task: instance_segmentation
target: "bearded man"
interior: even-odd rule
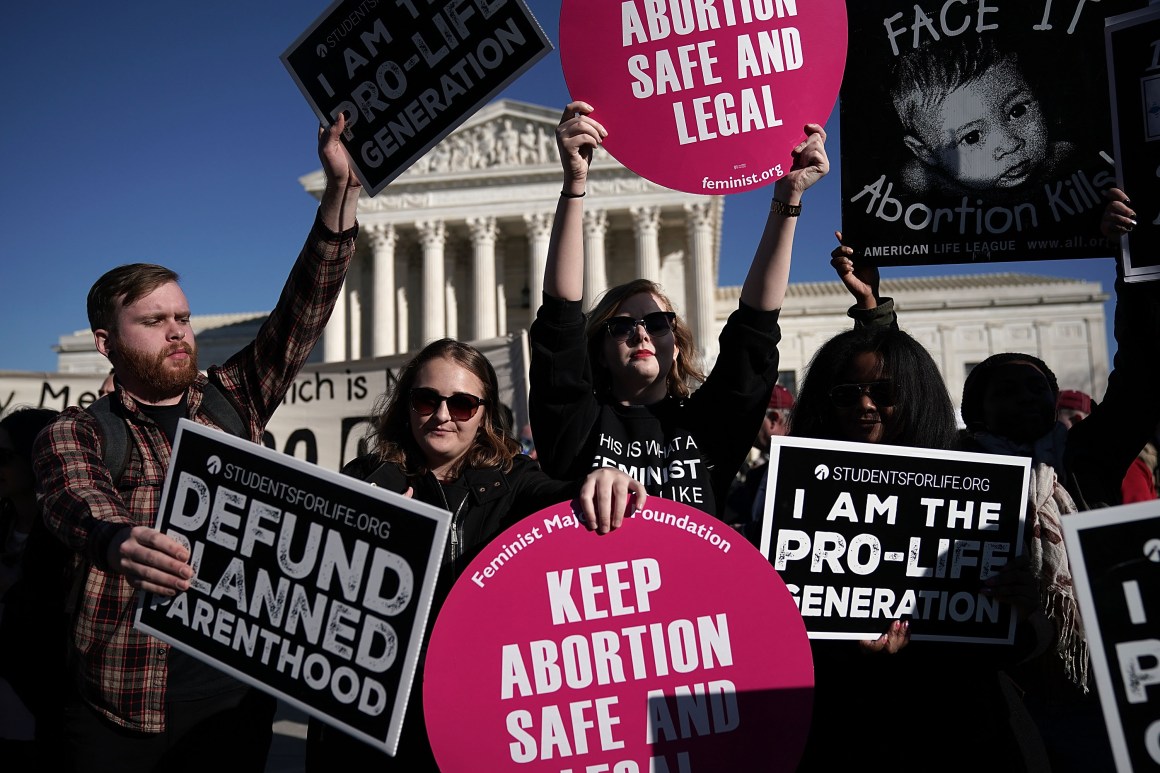
[[[200,374],[190,307],[173,271],[153,264],[121,265],[99,278],[88,295],[88,313],[96,347],[116,369],[109,411],[125,422],[132,455],[118,475],[112,474],[103,454],[103,439],[96,417],[82,408],[69,408],[36,440],[35,467],[45,520],[51,531],[77,554],[79,563],[70,657],[76,690],[65,706],[64,733],[69,764],[77,771],[213,770],[264,771],[276,701],[203,662],[133,628],[137,590],[173,597],[191,587],[190,552],[180,543],[152,528],[179,420],[185,418],[211,427],[216,424],[203,403],[208,389],[219,391],[235,408],[249,440],[259,443],[265,426],[293,382],[328,321],[355,249],[357,202],[361,188],[339,139],[345,123],[341,118],[330,129],[319,132],[319,154],[327,180],[316,219],[276,306],[252,342],[222,365]]]

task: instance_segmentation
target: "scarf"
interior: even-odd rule
[[[1079,613],[1063,535],[1061,518],[1078,511],[1073,499],[1061,483],[1057,470],[1063,467],[1059,461],[1067,430],[1057,423],[1056,428],[1032,445],[1015,443],[1009,439],[983,432],[974,433],[974,439],[988,452],[1032,457],[1029,480],[1027,508],[1031,523],[1031,538],[1029,542],[1029,557],[1032,570],[1039,581],[1042,612],[1055,625],[1056,639],[1054,645],[1070,681],[1087,693],[1089,689],[1089,667],[1088,646]]]

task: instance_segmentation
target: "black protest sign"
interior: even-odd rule
[[[1131,196],[1131,204],[1140,226],[1120,239],[1125,280],[1130,281],[1152,281],[1160,279],[1160,209],[1160,191],[1154,183],[1160,167],[1160,135],[1160,8],[1152,8],[1109,19],[1106,33],[1109,80],[1113,111],[1116,172],[1120,187]]]
[[[1123,773],[1160,769],[1160,500],[1066,516],[1062,521],[1076,593],[1090,650],[1091,662],[1118,770]]]
[[[138,611],[137,627],[392,754],[396,747],[419,656],[450,519],[446,512],[182,419],[158,512],[157,529],[189,546],[195,577],[189,590],[171,599],[146,594]]]
[[[1110,113],[1102,39],[1105,17],[1144,6],[1146,0],[1106,0],[1101,3],[1042,0],[861,0],[847,3],[850,28],[846,71],[840,96],[843,239],[859,256],[877,265],[932,264],[1112,256],[1113,249],[1099,232],[1099,221],[1105,202],[1099,192],[1114,185]]]
[[[997,603],[984,589],[984,581],[1021,553],[1029,462],[1026,458],[798,438],[773,437],[761,547],[793,593],[811,638],[866,640],[879,637],[895,619],[910,619],[912,639],[1010,644],[1014,634],[1014,611]]]
[[[345,113],[348,126],[343,138],[365,189],[373,196],[502,89],[550,51],[552,46],[522,0],[455,0],[438,4],[422,0],[337,0],[284,53],[281,59],[323,124],[329,125]]]

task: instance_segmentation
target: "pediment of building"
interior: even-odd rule
[[[559,119],[559,112],[550,109],[510,100],[500,100],[486,105],[422,157],[401,176],[399,180],[435,176],[446,176],[473,179],[480,170],[490,175],[499,172],[525,172],[558,165],[554,131]]]
[[[360,201],[360,211],[383,212],[458,204],[460,199],[478,203],[479,189],[487,185],[489,201],[499,203],[507,200],[516,201],[557,191],[561,175],[555,140],[555,129],[559,121],[560,110],[506,99],[488,103],[405,171],[377,196]],[[589,181],[589,190],[604,194],[660,194],[671,197],[675,192],[640,177],[606,153],[599,151]],[[300,179],[303,186],[315,196],[320,196],[325,182],[320,169]]]

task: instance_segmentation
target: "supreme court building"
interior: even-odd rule
[[[539,302],[552,222],[562,177],[554,139],[559,110],[502,99],[485,106],[377,196],[359,201],[360,241],[345,287],[313,361],[336,363],[418,351],[426,342],[446,336],[475,342],[518,333],[529,326]],[[956,404],[968,369],[994,352],[1021,351],[1041,357],[1056,371],[1060,386],[1102,396],[1108,373],[1104,292],[1098,283],[1021,274],[995,273],[883,281],[882,294],[895,297],[904,328],[930,349]],[[642,276],[659,282],[689,324],[709,364],[715,359],[719,330],[737,305],[740,287],[716,287],[724,197],[685,194],[648,182],[604,154],[590,173],[584,220],[584,297],[588,303],[608,287]],[[781,318],[783,337],[780,347],[782,382],[795,390],[812,355],[826,339],[852,325],[845,313],[852,300],[838,281],[790,284]],[[193,317],[204,363],[221,362],[254,335],[263,314]],[[60,372],[100,372],[109,366],[93,349],[88,330],[60,338]],[[320,170],[300,179],[309,194],[321,197],[325,177]]]

